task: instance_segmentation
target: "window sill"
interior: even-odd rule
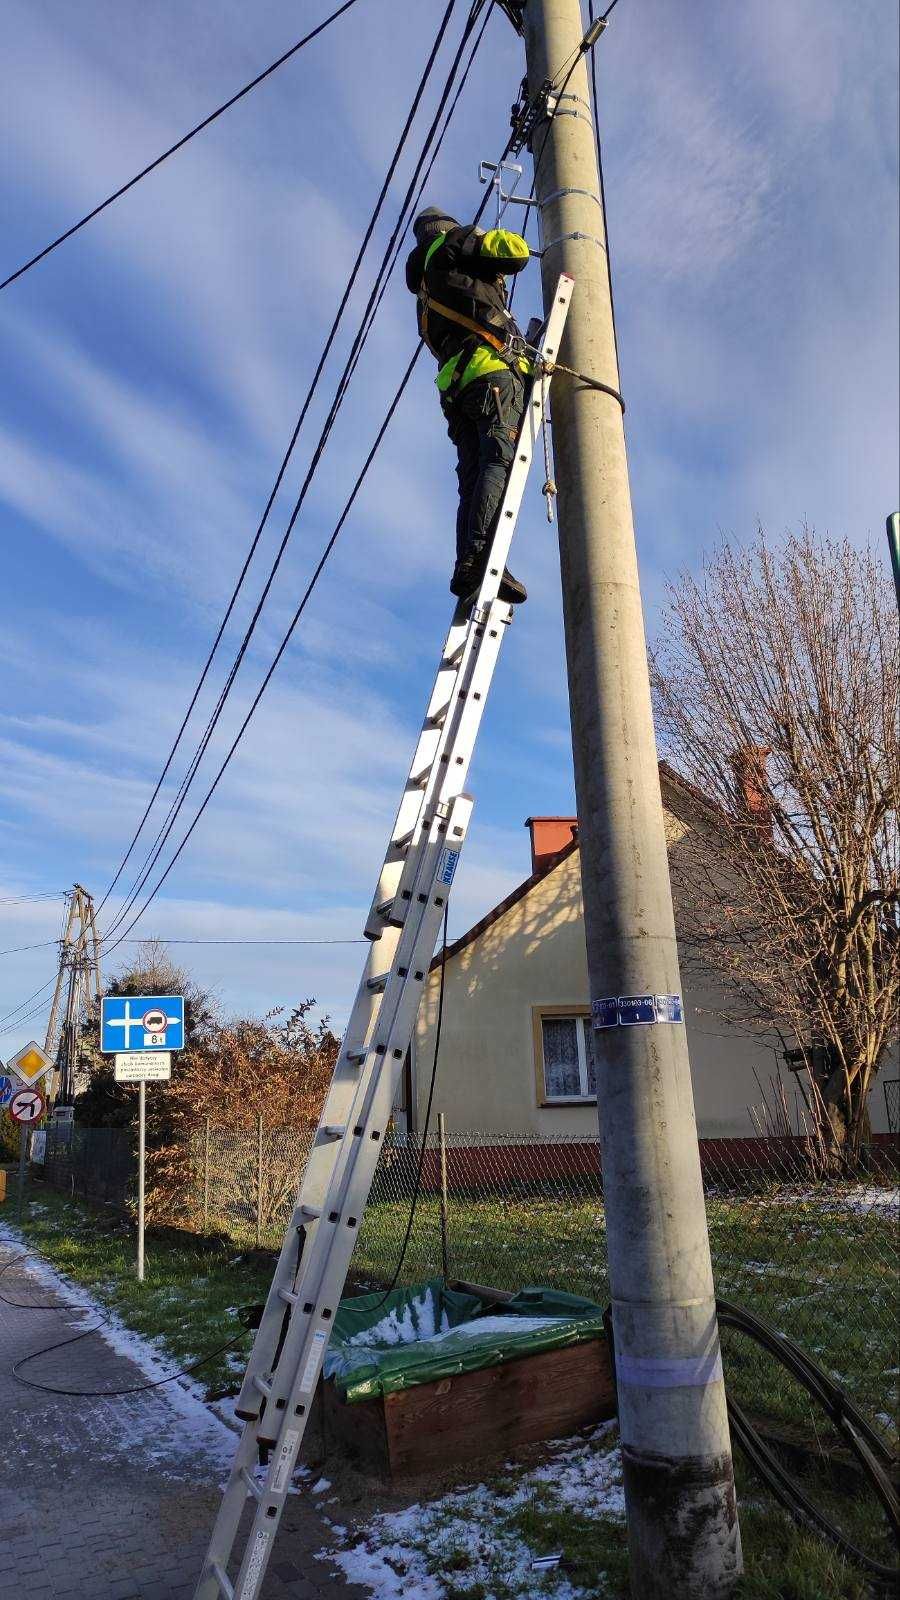
[[[539,1102],[539,1109],[553,1109],[559,1107],[582,1106],[597,1106],[597,1095],[590,1096],[559,1097],[551,1099],[544,1099]]]

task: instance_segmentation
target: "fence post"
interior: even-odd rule
[[[257,1121],[257,1172],[256,1195],[256,1234],[255,1241],[257,1250],[261,1243],[262,1216],[263,1176],[263,1118],[260,1112]]]
[[[444,1283],[449,1282],[450,1273],[449,1224],[445,1113],[438,1112],[438,1126],[440,1161],[440,1213],[442,1268]]]
[[[203,1206],[203,1233],[204,1237],[208,1235],[209,1227],[210,1168],[210,1142],[211,1120],[208,1114],[205,1119],[204,1173]]]

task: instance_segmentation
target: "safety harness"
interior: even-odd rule
[[[522,357],[521,341],[511,316],[501,302],[500,293],[496,291],[490,296],[490,309],[495,316],[506,318],[512,325],[502,333],[436,298],[430,293],[427,282],[427,271],[432,258],[448,237],[448,232],[442,232],[430,245],[423,261],[422,274],[417,295],[419,314],[419,330],[424,343],[439,362],[446,360],[446,354],[438,349],[430,335],[428,316],[432,313],[465,329],[476,342],[486,344],[511,368],[518,365]],[[477,302],[480,287],[476,280],[470,278],[464,292]],[[454,375],[453,384],[457,384],[466,365],[460,358]],[[467,248],[474,249],[475,237],[465,241],[461,253],[464,259]],[[459,353],[461,357],[466,347],[471,341],[466,341]]]

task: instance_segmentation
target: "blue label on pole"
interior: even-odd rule
[[[452,883],[459,857],[459,852],[444,847],[440,856],[437,874],[437,881],[449,887]]]
[[[618,1001],[619,1025],[624,1026],[655,1023],[657,1019],[655,999],[654,995],[640,995],[638,996],[619,996]]]
[[[14,1083],[12,1078],[8,1076],[0,1076],[0,1108],[7,1106],[12,1098],[15,1088]]]
[[[592,1002],[592,1025],[596,1030],[618,1026],[649,1025],[659,1023],[679,1023],[683,1021],[683,1011],[681,997],[675,994],[605,997]]]
[[[101,1002],[101,1052],[118,1053],[152,1050],[174,1051],[184,1048],[184,998],[179,996],[123,997],[104,997]]]
[[[683,1012],[681,996],[676,994],[667,994],[655,996],[658,1022],[679,1023],[683,1022]]]
[[[592,1002],[592,1022],[595,1029],[614,1027],[618,1025],[618,1002],[616,998],[606,998]]]

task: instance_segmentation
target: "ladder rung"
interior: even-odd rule
[[[395,897],[391,897],[376,904],[376,914],[384,918],[388,916],[394,905]]]
[[[319,1219],[322,1214],[321,1208],[305,1204],[300,1207],[300,1213],[303,1218],[310,1221]]]
[[[442,658],[442,665],[455,666],[460,662],[465,648],[465,639],[452,652]]]
[[[435,713],[426,717],[424,725],[426,729],[433,730],[442,728],[446,720],[450,707],[449,701]]]
[[[346,1060],[353,1064],[360,1064],[365,1060],[366,1054],[365,1048],[361,1046],[346,1048],[345,1055]]]
[[[264,1493],[264,1489],[256,1481],[246,1468],[241,1468],[241,1476],[250,1493],[258,1500],[262,1498]]]
[[[432,771],[432,767],[428,767],[416,774],[412,775],[409,780],[409,787],[412,788],[423,790],[427,787]]]
[[[218,1582],[220,1589],[226,1600],[234,1600],[234,1590],[231,1582],[219,1562],[212,1560],[210,1568],[211,1572]]]
[[[343,1137],[346,1130],[346,1125],[337,1125],[329,1124],[322,1127],[321,1132],[324,1136],[330,1140],[337,1140]]]
[[[279,1296],[286,1304],[293,1305],[299,1302],[299,1295],[292,1291],[281,1287],[278,1291]]]
[[[386,986],[388,975],[387,973],[368,978],[366,985],[367,989],[372,992],[383,992]]]
[[[272,1387],[270,1383],[255,1375],[252,1381],[257,1391],[267,1398],[271,1395]]]

